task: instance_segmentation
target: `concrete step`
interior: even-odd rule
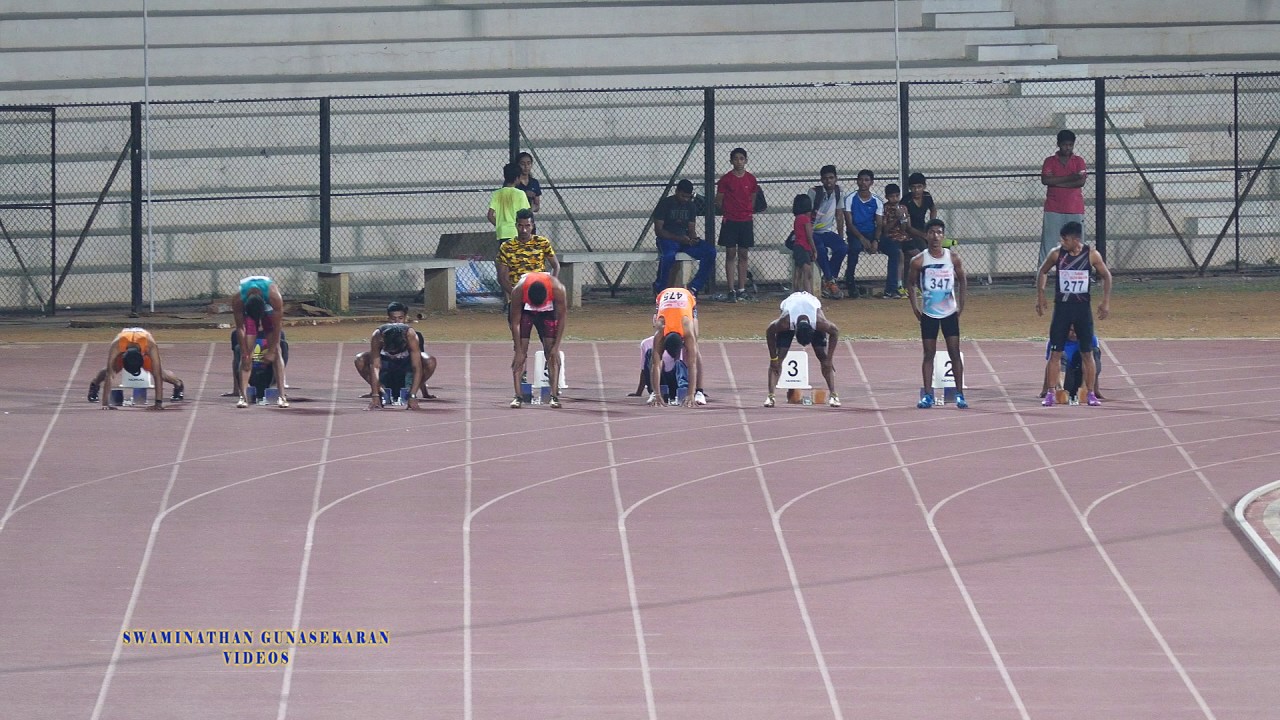
[[[923,0],[921,7],[921,14],[966,13],[1012,11],[1012,0]]]
[[[1059,55],[1057,45],[1047,44],[1030,44],[1028,45],[990,45],[966,46],[966,59],[983,63],[1000,63],[1046,61],[1058,59]]]
[[[927,28],[946,29],[991,28],[1013,28],[1015,24],[1015,17],[1013,12],[1005,11],[996,11],[992,12],[944,13],[922,15],[922,26]]]
[[[1122,112],[1108,112],[1108,115],[1116,128],[1140,128],[1145,127],[1146,117],[1143,112]],[[1086,113],[1063,113],[1057,116],[1057,120],[1063,127],[1093,127],[1094,121],[1094,112]]]
[[[1154,190],[1155,195],[1163,201],[1176,200],[1201,200],[1217,198],[1233,198],[1235,191],[1234,181],[1224,180],[1169,180],[1157,179],[1151,181],[1151,185]],[[1144,184],[1139,188],[1143,194],[1150,195]]]
[[[1189,235],[1216,237],[1222,230],[1229,216],[1212,216],[1208,217],[1186,217],[1184,223],[1185,232]],[[1246,214],[1246,209],[1242,208],[1239,217],[1240,232],[1252,234],[1274,232],[1280,228],[1280,223],[1273,217],[1260,214]],[[1228,238],[1234,234],[1234,227],[1227,229]]]
[[[1048,33],[1042,29],[1010,28],[1012,29],[988,29],[970,30],[963,33],[963,41],[966,46],[984,45],[1032,45],[1049,43]]]

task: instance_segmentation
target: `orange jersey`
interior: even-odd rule
[[[664,332],[675,332],[684,337],[684,317],[692,320],[695,316],[696,298],[691,291],[684,288],[668,288],[659,293],[656,300],[657,304],[657,316],[665,320]]]
[[[533,272],[525,274],[520,280],[522,295],[522,301],[526,310],[542,312],[549,311],[554,308],[554,302],[553,285],[551,281],[552,276],[545,272]],[[536,283],[544,283],[547,291],[546,301],[541,305],[535,307],[529,299],[529,289]]]
[[[134,328],[123,329],[116,338],[118,351],[122,355],[132,346],[137,346],[143,355],[144,359],[143,369],[149,372],[151,371],[151,360],[149,352],[150,337],[148,332],[141,328]],[[115,370],[119,371],[122,367],[122,362],[118,357]]]

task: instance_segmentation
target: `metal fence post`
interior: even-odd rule
[[[715,223],[715,151],[716,137],[715,114],[715,88],[704,88],[704,164],[703,193],[706,200],[705,206],[705,239],[713,244],[716,240]]]
[[[508,140],[509,162],[515,163],[520,151],[520,134],[521,130],[520,119],[520,93],[513,92],[508,94],[508,122],[509,136]]]
[[[143,184],[142,161],[142,104],[135,102],[130,105],[130,248],[131,312],[135,316],[141,312],[143,304],[143,290],[142,286],[143,270],[143,245],[142,241],[143,229],[142,206]]]
[[[1107,137],[1106,122],[1106,78],[1095,78],[1094,109],[1095,161],[1095,242],[1097,250],[1105,260],[1107,253],[1106,239],[1107,235],[1107,158],[1106,141]]]
[[[909,92],[910,84],[902,81],[899,85],[900,159],[900,169],[901,177],[899,181],[902,185],[902,193],[905,197],[908,193],[908,186],[907,181],[910,165],[910,155],[909,151],[910,141],[909,100]]]
[[[1240,232],[1238,216],[1238,209],[1241,203],[1240,184],[1241,171],[1240,158],[1240,141],[1241,133],[1239,113],[1239,100],[1240,96],[1239,75],[1235,75],[1233,79],[1233,121],[1232,125],[1233,153],[1234,205],[1237,209],[1235,228],[1235,268],[1238,273],[1241,269],[1240,246]]]
[[[54,315],[57,309],[57,271],[58,267],[57,256],[57,153],[56,149],[57,125],[57,108],[53,107],[50,113],[50,172],[51,176],[50,209],[50,253],[51,251],[49,314]]]
[[[320,263],[331,263],[331,258],[331,111],[330,98],[322,98],[320,102],[319,135],[319,170],[320,252]]]

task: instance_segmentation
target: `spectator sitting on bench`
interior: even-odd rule
[[[659,258],[657,277],[653,287],[655,295],[667,287],[670,274],[679,252],[684,252],[700,262],[697,272],[687,288],[696,296],[709,284],[715,266],[716,246],[698,235],[696,228],[697,219],[705,214],[705,204],[701,197],[695,197],[693,184],[686,178],[677,183],[674,195],[664,197],[658,204],[653,215]]]

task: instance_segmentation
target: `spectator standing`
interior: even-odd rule
[[[875,253],[880,251],[879,245],[883,219],[883,200],[870,191],[874,181],[874,173],[868,169],[862,169],[857,176],[858,191],[845,197],[844,205],[845,219],[845,226],[848,233],[849,249],[846,270],[846,289],[850,298],[857,297],[859,293],[855,279],[856,268],[860,254],[864,251]],[[886,288],[891,281],[896,285],[897,266],[893,260],[897,255],[891,255],[889,270],[887,274]]]
[[[900,202],[901,192],[898,185],[891,183],[885,186],[885,200],[882,245],[893,248],[902,262],[901,281],[891,294],[886,284],[884,299],[904,299],[908,297],[905,287],[907,276],[907,264],[917,253],[909,234],[910,220],[908,209]]]
[[[807,191],[813,205],[813,238],[817,256],[817,263],[822,274],[822,297],[832,299],[839,299],[842,295],[835,282],[839,276],[841,267],[849,249],[843,237],[845,220],[843,209],[844,196],[838,182],[836,165],[824,165],[820,171],[820,184]]]
[[[755,177],[745,169],[747,162],[747,151],[740,147],[732,149],[730,156],[732,170],[721,177],[717,184],[716,208],[724,213],[719,238],[719,245],[725,248],[727,295],[728,302],[735,302],[746,299],[746,287],[748,267],[748,251],[754,245],[753,220],[755,209],[756,197],[760,190]]]
[[[497,276],[505,297],[510,303],[512,290],[523,274],[542,272],[549,264],[551,276],[557,277],[560,267],[549,239],[533,233],[533,215],[531,209],[525,208],[517,212],[515,223],[517,230],[517,236],[501,244],[496,260]]]
[[[659,255],[659,266],[653,289],[655,295],[668,286],[668,280],[678,252],[684,252],[699,261],[698,269],[688,288],[696,295],[706,288],[714,271],[716,252],[715,246],[698,235],[696,229],[696,220],[705,213],[705,204],[702,198],[695,197],[693,183],[685,178],[677,183],[674,195],[663,198],[656,207],[653,217]]]
[[[1057,134],[1058,151],[1044,160],[1041,172],[1041,181],[1046,187],[1039,262],[1043,263],[1050,252],[1059,246],[1061,229],[1069,222],[1077,222],[1083,228],[1084,216],[1084,203],[1082,189],[1088,176],[1084,159],[1073,153],[1076,136],[1072,131],[1064,129]]]
[[[517,236],[516,217],[519,210],[528,210],[530,206],[526,193],[516,188],[515,185],[520,175],[520,166],[514,163],[509,163],[503,167],[504,185],[492,194],[486,219],[495,227],[496,238],[500,244]]]
[[[902,204],[907,208],[910,219],[909,233],[915,253],[923,252],[927,248],[926,225],[929,220],[937,219],[938,209],[933,197],[927,190],[927,178],[923,173],[915,172],[908,177],[908,195]]]
[[[813,284],[813,264],[817,256],[813,240],[812,206],[812,200],[808,194],[797,194],[793,200],[792,212],[794,217],[791,248],[794,266],[792,281],[792,287],[796,290],[809,290]]]
[[[542,193],[540,182],[532,175],[533,157],[529,152],[520,152],[517,157],[517,164],[521,171],[514,186],[525,193],[530,209],[535,213],[540,212],[540,200]]]

